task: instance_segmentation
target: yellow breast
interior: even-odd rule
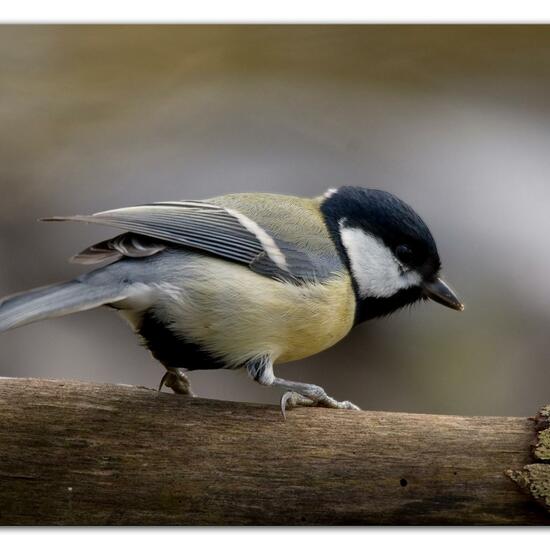
[[[353,325],[355,310],[355,298],[349,278],[341,275],[322,285],[317,284],[303,289],[303,295],[292,305],[288,304],[288,315],[281,319],[281,354],[274,359],[277,364],[296,360],[316,354],[332,346],[348,334]]]
[[[216,356],[222,358],[231,366],[238,366],[252,358],[268,354],[276,364],[300,359],[317,353],[332,346],[346,335],[352,327],[355,313],[355,298],[349,275],[344,272],[336,274],[325,282],[299,285],[273,280],[255,273],[245,267],[214,258],[199,257],[187,266],[183,295],[171,308],[180,308],[171,312],[174,323],[173,327],[185,337],[194,341]]]

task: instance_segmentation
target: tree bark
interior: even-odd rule
[[[190,398],[128,386],[31,379],[0,379],[0,525],[207,525],[510,524],[550,524],[550,469],[544,449],[541,456],[532,457],[548,427],[548,418],[466,417],[378,412],[359,412],[306,408],[290,410],[284,422],[278,407]],[[533,468],[543,471],[535,492],[525,479]]]

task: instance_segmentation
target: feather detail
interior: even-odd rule
[[[230,199],[227,205],[197,201],[179,201],[155,203],[100,212],[95,214],[48,218],[43,221],[76,221],[110,226],[128,232],[115,238],[93,245],[75,256],[73,262],[89,264],[118,260],[123,257],[145,257],[158,253],[173,244],[200,251],[248,266],[252,271],[271,278],[290,281],[299,284],[324,279],[343,267],[337,253],[328,237],[326,243],[329,248],[326,252],[319,244],[326,230],[321,216],[314,216],[308,203],[300,215],[300,206],[288,205],[280,201],[274,201],[271,214],[266,221],[270,228],[271,216],[281,223],[288,217],[288,225],[293,226],[307,218],[304,234],[297,232],[297,242],[281,239],[273,229],[266,228],[250,206],[255,204],[253,195],[243,195],[242,209]],[[309,235],[314,244],[310,251],[307,246]]]
[[[70,259],[72,263],[91,265],[101,263],[108,261],[112,262],[117,260],[124,256],[137,258],[151,256],[165,249],[166,245],[157,241],[129,233],[126,233],[105,241],[92,245]]]

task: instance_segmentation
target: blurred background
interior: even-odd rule
[[[317,383],[338,399],[348,399],[367,409],[456,414],[529,415],[550,399],[550,99],[550,26],[119,26],[0,26],[0,296],[72,277],[83,271],[65,259],[90,244],[117,233],[101,227],[36,223],[42,216],[91,212],[154,201],[203,198],[237,191],[262,191],[312,196],[341,184],[377,187],[398,194],[422,215],[436,236],[446,277],[467,304],[463,315],[430,303],[357,327],[348,338],[319,356],[277,368],[283,377]],[[123,321],[106,309],[32,325],[0,335],[0,375],[66,378],[156,386],[164,371],[137,342]],[[203,397],[277,403],[280,392],[258,386],[241,373],[216,371],[191,373],[194,390]]]

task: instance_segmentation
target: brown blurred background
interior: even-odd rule
[[[341,184],[372,186],[392,191],[410,203],[425,218],[437,239],[446,275],[468,305],[463,315],[430,303],[357,328],[346,340],[319,356],[278,368],[282,376],[322,384],[328,393],[370,409],[465,414],[528,415],[550,399],[550,243],[550,26],[1,26],[0,37],[0,295],[72,277],[82,270],[65,259],[89,244],[115,233],[106,229],[82,225],[42,225],[36,218],[56,214],[84,213],[153,201],[207,197],[228,192],[259,191],[312,195]],[[0,336],[0,375],[69,378],[155,386],[164,371],[139,345],[124,322],[105,309],[32,325]],[[237,400],[277,402],[279,392],[257,386],[242,373],[216,371],[191,374],[195,390],[203,396]]]

